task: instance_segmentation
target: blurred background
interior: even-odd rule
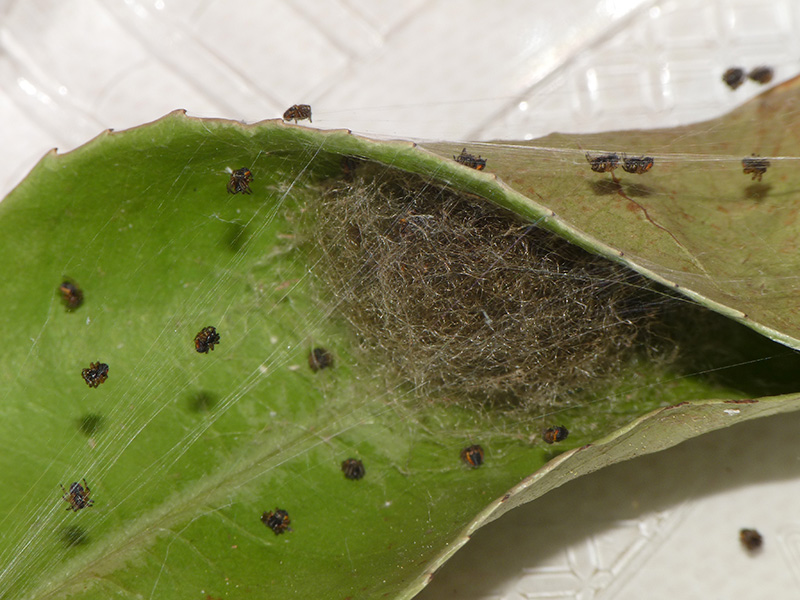
[[[555,131],[581,133],[615,129],[667,127],[719,116],[800,70],[800,2],[793,0],[513,0],[490,2],[475,0],[276,0],[229,2],[213,0],[0,0],[0,197],[5,196],[49,149],[72,150],[107,128],[122,129],[151,121],[179,107],[196,116],[221,117],[251,122],[278,117],[293,103],[312,104],[314,128],[345,128],[372,137],[450,140],[532,139]],[[800,595],[800,514],[793,499],[800,494],[799,416],[781,416],[738,426],[694,440],[669,451],[616,466],[572,483],[484,528],[436,577],[422,599],[643,598],[791,597]],[[720,81],[728,67],[750,68],[771,65],[776,77],[767,87],[748,80],[735,91]],[[764,549],[751,556],[740,547],[738,534],[741,527],[756,527],[765,537]]]

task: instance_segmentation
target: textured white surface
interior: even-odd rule
[[[193,114],[255,121],[279,116],[291,103],[312,103],[315,126],[389,137],[460,140],[529,139],[552,131],[587,132],[607,129],[660,127],[717,117],[763,89],[749,81],[734,93],[718,81],[727,66],[773,65],[777,82],[797,73],[800,62],[800,3],[790,0],[607,0],[533,1],[357,0],[240,2],[172,0],[9,0],[0,3],[0,191],[4,196],[51,146],[69,151],[106,128],[125,129],[183,107]],[[485,528],[439,575],[421,597],[428,599],[641,598],[784,598],[800,596],[800,518],[793,499],[800,495],[800,444],[795,440],[800,418],[792,415],[734,427],[657,455],[614,467],[571,484]],[[738,545],[738,529],[753,525],[764,533],[767,545],[758,556],[747,556]]]

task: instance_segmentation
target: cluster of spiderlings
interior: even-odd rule
[[[204,328],[195,336],[194,340],[195,348],[198,353],[208,353],[210,349],[213,351],[216,344],[220,344],[220,336],[212,325]]]
[[[734,91],[743,84],[745,80],[745,70],[739,67],[733,67],[726,70],[722,76],[722,81]],[[774,78],[774,72],[772,68],[767,66],[759,66],[752,69],[747,75],[749,79],[763,85],[769,83]]]
[[[745,548],[749,551],[754,551],[760,549],[763,544],[763,537],[756,529],[740,529],[740,541]]]
[[[354,458],[348,458],[341,463],[341,469],[347,479],[354,480],[359,480],[365,476],[365,468],[362,461]]]
[[[453,159],[460,164],[480,171],[484,169],[486,165],[486,160],[477,155],[477,157],[467,152],[465,147],[463,148],[459,156],[453,156]]]
[[[252,172],[245,167],[243,167],[232,172],[227,187],[227,191],[231,194],[235,194],[239,193],[246,194],[250,194],[251,192],[249,185],[253,178]]]
[[[615,153],[593,156],[586,152],[586,158],[590,165],[591,170],[598,173],[612,173],[619,166],[620,160],[620,156]],[[654,159],[648,156],[628,157],[622,154],[622,169],[628,173],[637,174],[643,174],[649,171],[653,167]]]
[[[283,121],[289,121],[294,120],[296,124],[297,121],[307,119],[312,122],[312,115],[311,106],[306,104],[295,104],[286,110],[283,115]]]
[[[599,173],[611,173],[613,178],[613,172],[620,164],[620,156],[615,153],[593,156],[586,152],[586,158],[590,165],[592,171]],[[628,157],[623,154],[621,161],[623,171],[634,174],[644,174],[651,170],[654,164],[654,160],[651,156]],[[760,181],[770,165],[769,160],[754,156],[742,158],[743,173],[752,175],[753,180]]]
[[[308,358],[308,363],[311,370],[315,372],[333,366],[333,356],[328,351],[323,348],[317,347],[310,352]]]
[[[83,478],[83,486],[78,482],[72,483],[68,491],[61,485],[63,499],[69,503],[67,510],[77,511],[87,507],[93,506],[94,502],[91,498],[91,489]],[[109,365],[98,361],[90,363],[89,367],[82,370],[82,377],[89,387],[96,388],[107,380],[109,371]],[[69,311],[80,306],[83,300],[83,293],[73,282],[66,280],[58,288]],[[198,352],[207,353],[209,349],[213,350],[215,344],[219,343],[220,337],[214,327],[206,327],[198,333],[195,339],[195,347]],[[241,169],[232,175],[231,183],[235,180],[233,176],[246,171],[247,177],[237,184],[247,186],[251,177],[250,172],[245,169]],[[285,514],[286,520],[285,526],[280,532],[271,526],[278,534],[288,527],[288,515],[283,511],[278,511],[280,517]],[[235,193],[242,190],[237,187]],[[229,191],[231,191],[231,184],[229,184]]]
[[[761,181],[763,176],[766,172],[770,164],[769,160],[752,155],[751,157],[746,157],[742,160],[743,174],[752,174],[751,180],[757,181]]]
[[[463,449],[460,453],[460,458],[464,463],[473,468],[480,467],[484,461],[484,451],[480,445],[472,445]]]
[[[550,427],[545,430],[542,435],[543,439],[546,443],[551,444],[565,440],[568,436],[569,433],[566,427],[560,426],[556,426],[554,427]]]
[[[83,486],[78,482],[72,483],[68,491],[61,485],[62,493],[62,499],[70,504],[66,509],[76,512],[84,508],[93,506],[94,502],[91,498],[91,491],[84,477],[83,482]]]
[[[264,512],[261,517],[261,521],[277,535],[279,535],[287,531],[292,531],[290,527],[290,520],[288,512],[282,509],[276,508],[275,511]]]
[[[89,367],[82,370],[82,376],[89,387],[95,388],[106,381],[108,376],[109,368],[107,364],[99,362],[90,363]]]
[[[69,280],[65,280],[58,288],[65,306],[68,311],[73,311],[82,305],[84,297],[82,290],[73,282]]]

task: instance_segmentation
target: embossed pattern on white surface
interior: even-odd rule
[[[502,596],[509,600],[532,599],[573,598],[577,600],[586,600],[598,597],[623,580],[626,573],[638,567],[677,523],[682,515],[682,506],[672,510],[644,516],[638,519],[616,521],[608,524],[608,530],[602,534],[580,540],[555,556],[546,564],[524,569],[513,590]],[[542,539],[547,539],[547,535],[541,535]]]

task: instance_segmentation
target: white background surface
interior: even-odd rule
[[[730,66],[772,65],[778,82],[800,71],[800,3],[789,0],[533,0],[504,2],[424,0],[278,0],[242,2],[171,0],[4,0],[0,4],[0,195],[6,195],[49,148],[72,149],[108,128],[121,129],[152,120],[178,107],[198,116],[215,116],[252,121],[279,117],[291,103],[311,103],[316,127],[348,129],[373,136],[454,140],[529,139],[554,131],[576,132],[669,126],[719,116],[764,89],[750,81],[734,92],[719,82],[721,73]],[[434,580],[421,597],[427,599],[640,598],[800,598],[800,514],[793,499],[800,496],[800,416],[787,416],[733,427],[656,455],[611,468],[568,485],[485,528]],[[742,552],[737,533],[744,526],[757,527],[765,537],[765,549],[754,557]]]

